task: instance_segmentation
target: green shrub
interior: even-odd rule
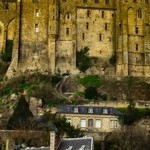
[[[102,100],[105,101],[107,100],[107,96],[108,95],[104,94],[102,95],[101,96]]]
[[[150,108],[132,108],[132,109],[128,107],[126,108],[117,108],[117,110],[123,113],[125,117],[124,121],[125,119],[125,122],[124,123],[129,125],[134,123],[134,122],[139,120],[143,118],[149,117],[150,115]]]
[[[86,94],[83,92],[76,92],[76,94],[74,95],[82,97]]]
[[[109,63],[114,66],[116,65],[116,56],[115,55],[111,55],[113,56],[109,59]]]
[[[63,78],[59,75],[57,73],[54,77],[53,75],[51,81],[53,87],[55,87],[57,83],[59,83],[62,79]]]
[[[59,132],[60,133],[64,133],[65,132],[67,136],[67,137],[72,138],[83,137],[84,136],[83,132],[79,127],[75,127],[73,126],[68,122],[67,122],[66,118],[62,117],[57,117],[59,118],[54,118],[52,121],[55,125],[57,128]]]
[[[87,87],[85,90],[85,97],[84,95],[85,99],[90,99],[91,100],[92,99],[97,100],[98,96],[98,93],[96,88],[94,87]]]
[[[92,66],[92,58],[88,56],[90,55],[88,54],[89,48],[87,47],[83,48],[85,49],[81,49],[81,51],[77,51],[76,54],[76,64],[79,70],[83,72],[84,72]]]
[[[82,78],[78,77],[77,80],[77,81],[85,87],[100,87],[102,84],[102,78],[101,80],[100,76],[96,75],[88,75]]]

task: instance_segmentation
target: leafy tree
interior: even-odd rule
[[[139,116],[138,110],[139,109],[135,108],[135,104],[133,100],[134,99],[128,99],[129,103],[128,108],[127,106],[127,111],[126,116],[125,123],[129,125],[134,123],[134,122],[138,120]]]
[[[24,96],[22,95],[20,98],[18,103],[15,109],[14,108],[14,113],[12,115],[9,119],[7,126],[7,129],[24,129],[29,128],[30,120],[31,117],[33,117],[33,115],[29,109],[29,105],[26,101]]]
[[[59,118],[55,118],[51,121],[54,123],[58,130],[58,132],[62,133],[66,133],[69,138],[83,137],[84,135],[82,131],[81,131],[79,127],[76,127],[76,128],[70,124],[70,123],[66,121],[66,118],[62,117],[57,117]]]
[[[76,56],[76,64],[80,71],[84,72],[92,66],[92,58],[88,56],[90,55],[88,54],[89,48],[87,47],[83,48],[85,49],[81,49],[81,51],[77,51]]]
[[[87,99],[92,99],[97,100],[98,96],[98,93],[96,88],[94,87],[89,87],[85,89],[85,96],[83,96]]]
[[[96,88],[101,86],[102,82],[102,80],[100,76],[96,75],[88,75],[82,78],[79,77],[78,76],[77,81],[83,85],[83,86],[87,88],[88,87],[96,87]]]

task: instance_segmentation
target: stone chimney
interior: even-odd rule
[[[50,150],[55,150],[55,138],[56,136],[55,131],[50,131]]]

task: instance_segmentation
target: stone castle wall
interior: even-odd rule
[[[39,1],[37,0],[26,0],[7,2],[3,3],[5,2],[0,1],[0,52],[4,51],[6,43],[6,39],[12,39],[14,43],[12,63],[8,71],[8,75],[12,74],[12,70],[24,72],[29,71],[49,72],[53,73],[57,72],[64,73],[68,72],[73,73],[78,72],[76,65],[76,51],[80,51],[83,47],[90,47],[89,55],[98,59],[100,63],[97,64],[97,72],[101,74],[102,65],[108,68],[112,68],[113,72],[107,71],[107,74],[115,74],[118,76],[150,76],[149,69],[150,71],[150,37],[149,33],[150,27],[150,19],[149,15],[150,9],[150,1],[144,0],[146,1],[104,0],[88,0],[87,2],[82,0],[52,0],[54,1],[46,0]],[[109,65],[109,58],[110,60],[114,54],[118,62],[115,66]]]

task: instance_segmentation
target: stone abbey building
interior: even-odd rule
[[[73,73],[77,72],[76,61],[76,51],[80,51],[83,47],[89,47],[89,55],[92,57],[96,57],[98,61],[97,61],[95,69],[93,66],[94,73],[122,76],[139,76],[150,77],[150,0],[0,0],[0,54],[4,51],[8,40],[13,40],[13,46],[12,61],[7,73],[11,75],[19,71],[24,72],[30,70],[30,71],[49,72],[53,73],[57,72],[64,73],[68,72]],[[114,66],[109,64],[109,60],[114,56],[117,60]]]

